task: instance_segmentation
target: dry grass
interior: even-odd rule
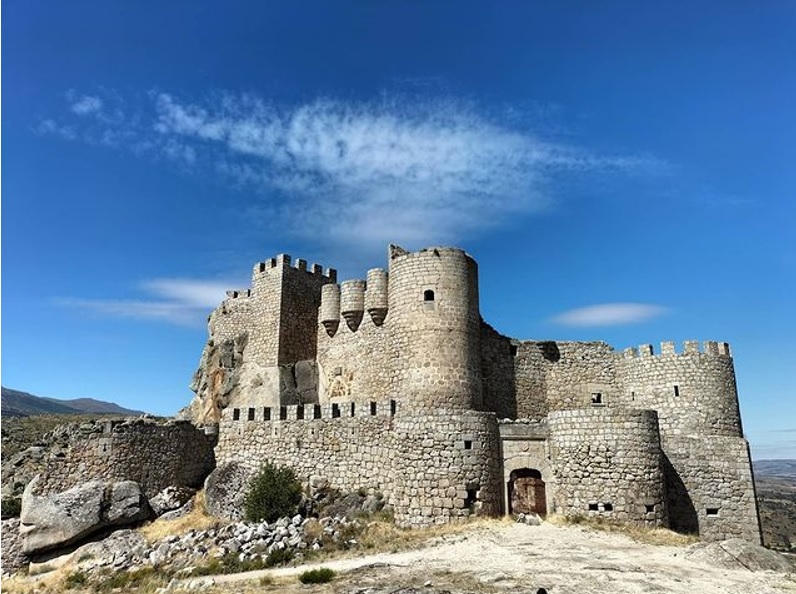
[[[181,535],[191,530],[206,530],[224,525],[222,521],[210,515],[207,511],[205,506],[204,491],[199,491],[193,498],[193,509],[183,517],[172,520],[166,520],[158,519],[140,529],[141,534],[151,543],[171,535]]]
[[[545,520],[555,525],[578,525],[605,532],[625,535],[637,542],[661,546],[687,546],[700,541],[698,536],[691,534],[681,534],[665,528],[652,528],[636,525],[626,524],[606,519],[602,517],[588,517],[584,516],[568,517],[556,514],[551,514]]]

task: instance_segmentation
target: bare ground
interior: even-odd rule
[[[206,578],[197,578],[181,585],[196,587],[213,579],[214,585],[207,592],[261,592],[265,589],[257,580],[274,581],[267,589],[283,592],[393,592],[402,588],[419,588],[430,592],[535,592],[544,587],[550,594],[645,593],[710,594],[759,594],[796,592],[796,575],[770,571],[754,572],[742,568],[728,569],[688,553],[685,547],[642,544],[620,534],[603,532],[577,526],[560,526],[544,523],[540,526],[495,522],[478,526],[464,534],[442,537],[426,548],[398,553],[386,553],[301,566]],[[295,577],[305,570],[322,566],[332,568],[341,575],[332,584],[312,587],[298,584]]]

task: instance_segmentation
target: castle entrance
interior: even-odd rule
[[[534,469],[523,468],[511,471],[508,486],[509,514],[534,513],[544,516],[546,515],[546,497],[545,484],[539,471]]]

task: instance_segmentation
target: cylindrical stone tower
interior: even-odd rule
[[[413,408],[431,410],[454,407],[477,408],[481,405],[480,323],[477,263],[461,249],[438,247],[411,253],[393,253],[389,265],[389,324],[394,351],[399,355],[393,358],[392,387],[396,395]]]
[[[655,526],[666,525],[668,519],[665,498],[657,414],[651,410],[618,408],[591,408],[550,412],[548,419],[550,434],[550,454],[555,477],[554,507],[556,512],[566,515],[599,515],[618,520]]]
[[[367,276],[367,286],[365,296],[365,308],[376,326],[381,326],[388,312],[388,281],[387,272],[383,269],[379,268],[375,268],[368,271]]]
[[[341,313],[349,328],[353,331],[357,330],[362,320],[364,313],[365,291],[366,281],[362,280],[348,280],[341,283]]]
[[[328,284],[323,286],[321,290],[320,321],[330,336],[334,335],[339,325],[341,292],[340,286],[336,284]]]

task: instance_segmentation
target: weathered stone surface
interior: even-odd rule
[[[28,554],[36,553],[74,543],[97,531],[110,527],[124,525],[140,521],[149,517],[151,513],[147,502],[137,483],[130,481],[114,482],[91,481],[62,493],[40,496],[34,493],[38,481],[37,477],[28,484],[23,494],[20,532],[23,538],[23,551]]]
[[[6,520],[2,520],[2,547],[0,547],[2,555],[2,560],[0,564],[4,575],[14,573],[27,566],[30,560],[28,556],[22,551],[22,538],[19,531],[20,523],[19,517]]]
[[[752,571],[762,571],[791,572],[796,571],[796,566],[783,555],[757,544],[751,543],[739,537],[718,542],[698,543],[690,546],[685,554],[686,557],[708,562],[714,565],[731,569],[743,568]]]
[[[149,503],[155,516],[161,516],[165,513],[183,507],[196,493],[195,489],[188,487],[172,485],[163,490],[154,497],[149,499]]]
[[[209,513],[217,517],[232,520],[241,520],[243,516],[243,502],[246,489],[253,471],[234,461],[219,466],[208,476],[205,482],[205,505]]]

